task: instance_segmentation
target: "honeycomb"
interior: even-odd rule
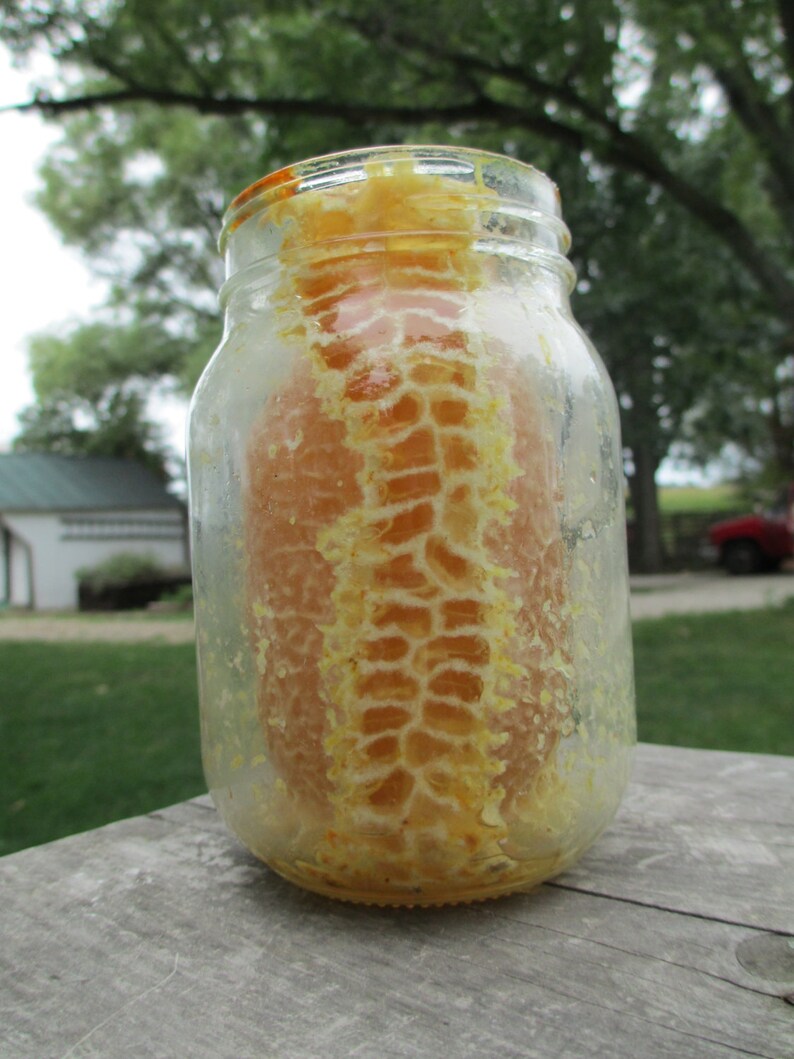
[[[247,450],[245,505],[247,576],[261,724],[281,792],[313,837],[296,864],[275,866],[312,888],[363,900],[438,902],[513,888],[527,869],[507,853],[511,822],[533,812],[533,796],[551,781],[558,739],[572,726],[565,551],[559,530],[559,494],[553,441],[545,407],[511,352],[484,338],[476,324],[473,294],[488,282],[487,256],[473,250],[478,214],[457,182],[399,166],[386,173],[373,165],[365,180],[283,200],[271,208],[269,220],[283,229],[281,282],[273,298],[293,359],[288,380],[270,395],[252,429]],[[434,202],[452,206],[441,216]]]

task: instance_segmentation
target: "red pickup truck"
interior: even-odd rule
[[[709,528],[708,538],[712,548],[716,550],[718,561],[732,574],[740,575],[775,569],[785,560],[794,556],[794,483],[790,483],[772,509],[766,512],[751,514],[718,522]]]

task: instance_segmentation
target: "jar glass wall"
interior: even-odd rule
[[[241,194],[228,212],[221,243],[227,260],[224,339],[197,387],[190,415],[189,470],[204,766],[212,797],[231,828],[252,851],[280,873],[310,889],[351,900],[408,905],[470,900],[532,886],[570,865],[610,822],[627,781],[634,720],[621,449],[615,396],[600,359],[571,316],[568,295],[573,279],[556,189],[542,173],[509,159],[467,150],[403,146],[340,154],[282,170]]]

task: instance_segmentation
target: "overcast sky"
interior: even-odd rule
[[[3,199],[3,304],[0,316],[0,349],[2,353],[2,371],[0,389],[0,450],[6,448],[18,428],[17,413],[33,399],[27,366],[26,337],[85,314],[102,298],[102,286],[92,279],[76,252],[63,247],[51,227],[31,201],[38,184],[36,168],[46,149],[57,137],[57,132],[36,114],[0,113],[0,141],[3,145],[3,162],[0,179]],[[28,75],[13,68],[7,50],[0,44],[0,106],[28,99]]]
[[[94,308],[103,302],[104,284],[92,277],[77,249],[64,247],[55,231],[31,200],[40,183],[36,170],[48,147],[58,139],[58,129],[33,113],[0,112],[0,142],[4,146],[0,182],[3,197],[2,308],[0,320],[0,451],[5,451],[18,429],[17,414],[33,400],[26,354],[26,338],[37,332],[65,327],[72,321],[89,319]],[[8,50],[0,43],[0,107],[29,99],[30,73],[14,68]],[[167,428],[169,441],[179,455],[182,451],[184,408],[178,401],[159,401],[153,411]]]

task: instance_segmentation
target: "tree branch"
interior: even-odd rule
[[[189,59],[177,38],[167,26],[164,18],[159,18],[154,21],[153,26],[156,34],[173,56],[178,64],[193,80],[200,90],[205,93],[212,93],[212,87],[210,83]]]
[[[791,224],[792,218],[794,187],[794,158],[785,132],[778,122],[776,112],[757,94],[750,90],[750,86],[757,87],[751,70],[745,60],[739,67],[739,73],[721,65],[713,64],[715,77],[724,90],[734,112],[745,129],[769,164],[776,187],[775,197],[778,207]]]
[[[545,115],[532,115],[522,108],[500,103],[484,97],[463,104],[431,106],[394,106],[307,99],[280,99],[233,96],[216,96],[137,86],[123,89],[85,94],[57,100],[39,94],[30,102],[2,107],[0,111],[35,111],[50,116],[136,103],[149,103],[160,106],[185,106],[206,115],[236,115],[255,112],[274,118],[339,118],[356,125],[366,125],[381,122],[395,122],[401,124],[423,124],[429,122],[452,124],[491,122],[507,126],[530,126],[549,136],[556,123]],[[564,127],[564,136],[573,146],[584,147],[581,134],[576,129]]]
[[[54,100],[39,96],[31,102],[1,109],[21,111],[33,110],[52,115],[137,103],[189,107],[204,115],[236,115],[254,112],[274,118],[337,118],[364,127],[379,122],[416,125],[432,122],[454,125],[492,124],[502,128],[520,128],[553,140],[579,153],[589,150],[603,162],[642,175],[665,190],[735,252],[785,319],[794,324],[794,285],[753,237],[751,233],[736,215],[669,169],[656,151],[634,136],[615,127],[612,136],[601,141],[550,116],[482,97],[467,103],[445,106],[390,106],[344,103],[306,99],[268,99],[230,96],[222,97],[137,87]]]
[[[542,104],[549,100],[562,104],[594,125],[606,138],[601,145],[591,135],[579,134],[580,150],[588,148],[602,160],[644,176],[661,187],[733,249],[789,320],[794,322],[794,285],[785,278],[737,215],[673,172],[656,149],[636,134],[625,130],[618,121],[580,95],[570,83],[558,84],[547,81],[519,65],[495,61],[467,53],[447,51],[409,34],[394,34],[381,24],[378,36],[389,35],[390,42],[431,55],[436,63],[441,58],[468,72],[475,70],[504,79],[525,89]],[[785,174],[794,169],[786,151],[787,139],[780,134],[772,137],[776,159]],[[543,134],[558,141],[570,143],[575,130],[559,121],[550,120],[552,131]],[[791,214],[791,198],[785,194],[785,182],[774,199],[787,222]],[[347,17],[344,22],[353,25],[367,40],[374,41],[374,28]],[[756,140],[762,149],[769,146],[769,140]]]
[[[470,78],[472,70],[503,79],[524,88],[542,104],[550,100],[562,103],[610,133],[622,132],[618,124],[601,110],[579,95],[568,82],[560,84],[546,81],[518,64],[491,61],[478,54],[445,50],[438,41],[426,41],[406,33],[394,34],[383,25],[373,27],[351,17],[339,18],[345,24],[353,27],[372,44],[381,43],[388,32],[390,44],[420,52],[436,64],[440,59],[450,63]]]
[[[784,37],[782,50],[785,57],[789,77],[792,83],[788,92],[789,102],[792,107],[791,120],[794,125],[794,7],[789,0],[777,0],[777,8]]]

